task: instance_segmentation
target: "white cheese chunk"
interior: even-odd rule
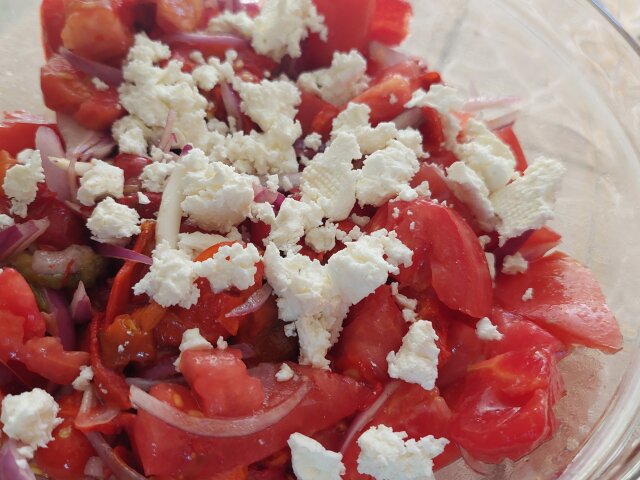
[[[112,197],[107,197],[98,204],[87,221],[87,226],[91,233],[94,240],[101,243],[108,243],[121,244],[131,237],[140,233],[140,218],[136,210],[121,204],[115,202]]]
[[[90,384],[93,379],[94,375],[93,370],[91,366],[81,366],[79,375],[72,383],[73,389],[80,391],[84,391],[90,388]]]
[[[15,222],[12,217],[9,216],[4,214],[0,214],[0,231],[4,230],[14,225],[16,223]]]
[[[490,192],[483,180],[476,172],[461,161],[457,161],[446,169],[447,176],[446,179],[447,184],[451,189],[457,198],[470,208],[472,212],[482,227],[486,230],[491,230],[498,221],[496,217],[494,209],[489,196]]]
[[[180,233],[178,236],[177,248],[191,258],[194,259],[205,250],[219,243],[240,241],[242,239],[240,234],[237,229],[234,229],[225,236],[214,234],[209,234],[200,232],[184,233]]]
[[[377,480],[433,480],[433,459],[442,453],[449,442],[443,438],[437,439],[430,435],[419,440],[405,440],[408,436],[406,432],[395,432],[390,428],[384,425],[372,427],[360,436],[357,443],[361,450],[358,460],[358,472],[371,476]]]
[[[123,198],[124,178],[124,171],[120,168],[97,159],[93,159],[91,162],[92,167],[80,178],[80,186],[77,193],[77,199],[82,205],[89,206],[94,206],[98,200],[108,196],[119,198]]]
[[[347,53],[335,52],[330,67],[310,72],[306,72],[300,75],[297,81],[298,86],[303,90],[316,94],[327,102],[337,106],[343,105],[366,89],[368,85],[369,80],[366,74],[367,66],[366,59],[355,49]]]
[[[391,285],[392,294],[398,306],[404,309],[408,309],[415,312],[418,303],[416,299],[412,299],[400,293],[399,292],[399,284],[396,282],[392,282]]]
[[[149,271],[133,288],[135,295],[148,294],[155,302],[164,307],[178,305],[184,308],[189,308],[197,302],[200,292],[194,282],[197,277],[196,266],[185,253],[170,247],[168,243],[162,242],[156,246],[153,255],[153,263]]]
[[[141,205],[148,205],[152,202],[151,201],[147,195],[140,191],[138,192],[137,193],[138,203]]]
[[[318,151],[322,145],[322,136],[315,132],[313,132],[305,137],[304,142],[304,147],[316,151]]]
[[[282,202],[277,216],[276,217],[271,206],[267,204],[254,204],[252,211],[255,218],[264,222],[271,226],[271,230],[268,239],[283,251],[298,251],[300,248],[297,244],[307,231],[314,229],[322,224],[323,212],[321,208],[316,204],[312,202],[302,202],[289,197]]]
[[[190,350],[209,350],[213,349],[213,345],[201,335],[199,328],[194,328],[184,330],[179,348],[180,354],[174,363],[176,371],[180,372],[180,364],[183,352]]]
[[[497,341],[502,340],[504,336],[498,329],[496,325],[494,325],[488,317],[484,317],[476,323],[476,334],[479,339],[487,341]]]
[[[101,91],[105,91],[109,90],[109,85],[107,84],[99,78],[98,77],[94,77],[90,79],[92,83],[96,89],[96,90]]]
[[[534,289],[532,288],[528,288],[524,293],[522,297],[522,301],[525,302],[532,300],[534,296]]]
[[[27,207],[35,200],[38,189],[38,183],[45,182],[45,177],[39,150],[31,150],[27,149],[20,152],[17,157],[17,164],[9,168],[6,172],[2,186],[5,194],[11,201],[10,213],[24,218],[27,214]]]
[[[275,375],[278,382],[286,382],[294,378],[295,373],[292,368],[286,363],[282,363],[278,371]]]
[[[427,390],[433,389],[438,375],[438,360],[439,350],[436,344],[437,336],[430,321],[420,320],[412,324],[408,332],[403,339],[402,345],[398,352],[390,352],[387,357],[388,365],[388,372],[390,377],[400,379],[406,382],[420,385]]]
[[[51,395],[42,389],[37,388],[14,396],[10,394],[3,398],[1,419],[3,426],[3,431],[8,437],[21,442],[25,444],[25,448],[21,448],[20,452],[30,459],[36,449],[46,447],[49,442],[53,440],[52,432],[63,420],[57,417],[59,410],[59,406]]]
[[[442,85],[432,85],[427,93],[421,89],[415,91],[411,100],[404,106],[408,108],[421,107],[431,107],[438,111],[443,121],[443,127],[445,135],[445,145],[448,149],[453,151],[457,145],[457,137],[461,130],[461,125],[459,119],[454,114],[454,112],[461,111],[464,105],[464,99],[456,89]]]
[[[154,162],[144,167],[140,178],[143,188],[149,192],[160,193],[164,191],[168,180],[176,165],[176,163],[168,163]]]
[[[342,462],[342,454],[326,450],[320,443],[313,439],[299,433],[294,433],[289,437],[288,444],[291,450],[292,467],[295,475],[298,480],[340,480],[346,471],[345,467]]]
[[[336,242],[337,225],[327,221],[325,225],[311,229],[305,234],[305,243],[316,252],[319,253],[328,252],[334,249]]]
[[[529,264],[527,260],[523,257],[521,253],[517,252],[513,255],[506,255],[503,260],[502,273],[509,275],[514,275],[526,272]]]
[[[251,38],[252,36],[254,25],[254,20],[246,12],[242,11],[238,12],[225,11],[210,19],[207,30],[212,33],[237,33],[247,38]]]
[[[257,271],[256,265],[261,259],[260,255],[257,249],[253,244],[248,244],[245,249],[241,243],[236,243],[230,246],[224,245],[217,251],[213,257],[202,262],[196,263],[196,270],[199,276],[207,279],[214,293],[218,293],[233,287],[244,291],[255,284],[255,275]]]

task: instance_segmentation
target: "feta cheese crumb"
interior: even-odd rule
[[[80,391],[84,391],[88,389],[93,378],[94,374],[93,370],[91,366],[81,366],[79,375],[72,383],[73,389]]]
[[[476,323],[476,334],[479,339],[487,341],[498,341],[503,339],[504,335],[500,333],[496,325],[494,325],[488,317],[484,317]]]
[[[367,88],[369,80],[366,74],[367,66],[366,59],[355,49],[348,53],[334,52],[331,67],[301,74],[296,82],[302,90],[316,94],[329,103],[335,106],[341,106],[359,94]]]
[[[153,253],[153,262],[148,273],[134,286],[133,290],[136,295],[145,294],[149,295],[155,302],[164,307],[179,305],[184,308],[189,308],[198,302],[200,291],[194,282],[197,277],[195,263],[183,252],[171,248],[167,242],[161,242],[155,249]]]
[[[174,162],[168,163],[154,162],[144,167],[140,178],[143,188],[149,192],[160,193],[164,191],[168,180],[176,165]]]
[[[216,347],[220,350],[225,350],[229,347],[228,342],[225,341],[224,337],[220,336],[219,336],[216,343]]]
[[[522,297],[522,301],[524,302],[532,300],[534,296],[534,292],[533,288],[528,288],[524,293]]]
[[[149,205],[151,202],[148,196],[144,194],[145,193],[139,191],[138,193],[137,191],[138,203],[141,205]]]
[[[261,258],[256,246],[250,243],[245,247],[240,243],[236,243],[230,246],[222,246],[213,257],[202,262],[196,263],[195,268],[198,275],[207,279],[214,293],[218,293],[228,289],[234,287],[240,290],[245,290],[254,285],[257,269],[256,265]]]
[[[291,450],[292,466],[297,479],[300,480],[340,480],[346,472],[345,466],[342,462],[342,454],[326,450],[320,443],[313,439],[299,433],[294,433],[289,437],[288,444]]]
[[[274,243],[278,248],[284,251],[297,251],[301,248],[297,244],[307,231],[314,229],[322,224],[323,212],[321,208],[313,202],[302,202],[289,197],[282,202],[277,217],[276,217],[272,207],[268,204],[254,204],[252,208],[252,212],[255,219],[260,220],[271,226],[271,230],[268,239],[269,241]]]
[[[373,426],[361,435],[357,442],[361,449],[358,459],[358,473],[370,475],[377,480],[433,480],[433,459],[442,453],[449,442],[443,438],[437,439],[430,435],[417,441],[413,439],[405,440],[408,436],[406,432],[395,432],[385,425]]]
[[[387,357],[388,365],[388,372],[390,377],[421,385],[424,389],[429,390],[434,388],[438,373],[437,369],[439,350],[435,342],[438,338],[430,321],[420,320],[412,324],[408,332],[403,339],[402,345],[398,352],[390,352]]]
[[[290,380],[294,378],[295,374],[295,373],[288,364],[284,363],[282,363],[280,368],[278,372],[276,374],[276,380],[279,382],[285,382]]]
[[[518,252],[513,255],[508,255],[504,257],[502,268],[502,273],[509,275],[514,275],[526,272],[528,268],[528,261]]]
[[[180,372],[180,364],[182,353],[188,350],[208,350],[213,349],[213,345],[200,334],[199,328],[184,330],[181,342],[179,346],[180,355],[179,356],[174,363],[176,371]]]
[[[26,444],[20,451],[25,457],[32,458],[36,448],[43,447],[53,440],[52,431],[64,420],[57,418],[59,407],[52,396],[42,389],[36,388],[32,390],[16,395],[9,394],[3,399],[1,419],[3,426],[3,431],[8,437]]]
[[[400,293],[399,292],[399,284],[396,282],[392,282],[391,285],[392,294],[395,300],[399,307],[403,309],[408,309],[415,312],[418,303],[416,299],[412,299]]]
[[[87,226],[92,234],[92,239],[101,243],[122,243],[132,236],[140,233],[140,218],[136,210],[118,203],[114,201],[112,197],[107,197],[98,204],[87,221]]]
[[[422,89],[416,90],[413,95],[411,100],[405,105],[406,108],[423,107],[431,107],[438,111],[443,121],[443,125],[445,136],[445,146],[450,150],[455,150],[457,143],[457,137],[461,130],[460,120],[452,113],[463,109],[464,103],[464,99],[456,89],[442,85],[432,85],[427,93]]]
[[[305,239],[305,243],[312,248],[315,252],[320,253],[332,251],[336,244],[337,225],[330,222],[328,222],[323,226],[317,227],[310,230],[306,233]]]
[[[104,82],[99,78],[94,76],[91,80],[92,83],[96,89],[96,90],[101,91],[105,91],[109,90],[109,85]]]
[[[177,248],[193,260],[205,250],[219,243],[240,241],[242,238],[237,229],[233,229],[230,233],[225,236],[214,234],[209,234],[200,232],[184,233],[180,233],[178,236]]]
[[[495,264],[496,264],[495,256],[493,253],[489,252],[485,252],[485,255],[490,275],[492,282],[495,280],[496,274],[496,268]]]
[[[28,149],[21,152],[17,155],[17,164],[8,169],[5,175],[3,183],[3,189],[5,194],[11,201],[10,213],[24,218],[27,214],[27,207],[35,200],[38,188],[38,183],[45,182],[45,177],[39,150],[30,150]]]
[[[77,199],[82,205],[89,206],[94,206],[97,200],[109,196],[119,198],[123,198],[124,178],[124,171],[120,168],[97,159],[93,159],[91,162],[92,167],[80,178],[80,186],[77,193]]]
[[[12,217],[9,216],[5,214],[0,214],[0,231],[4,230],[14,225],[16,223],[15,222]]]
[[[313,132],[305,137],[304,142],[304,147],[316,151],[318,151],[322,145],[322,136],[315,132]]]
[[[367,216],[361,216],[354,213],[349,217],[351,221],[359,227],[362,228],[366,226],[371,220],[371,218]]]

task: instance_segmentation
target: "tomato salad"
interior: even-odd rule
[[[492,116],[495,107],[509,107],[513,98],[466,98],[420,60],[395,49],[407,36],[413,9],[408,0],[42,0],[41,17],[46,62],[41,71],[42,94],[55,122],[23,112],[6,112],[0,127],[0,390],[2,396],[0,478],[209,480],[424,479],[462,457],[471,465],[521,459],[555,434],[554,404],[566,393],[557,364],[577,345],[612,353],[622,348],[621,332],[590,270],[557,249],[562,237],[547,226],[564,168],[554,158],[527,159],[515,135],[512,115]]]

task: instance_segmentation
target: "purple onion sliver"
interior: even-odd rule
[[[57,198],[62,201],[71,199],[71,193],[67,176],[67,172],[57,167],[50,161],[49,157],[64,157],[65,153],[60,139],[53,129],[46,127],[41,127],[36,131],[35,142],[35,146],[40,152],[47,187],[56,194]]]
[[[63,347],[65,351],[71,351],[75,350],[76,337],[74,325],[72,321],[69,306],[66,299],[63,294],[56,290],[52,289],[44,289],[45,297],[49,305],[50,314],[53,316],[57,326],[57,333],[61,341]]]
[[[48,228],[50,224],[49,220],[45,218],[46,219],[30,220],[24,223],[14,225],[0,232],[0,261],[4,260],[23,251],[35,242]]]
[[[181,155],[182,156],[183,156],[187,154],[192,150],[193,150],[193,145],[191,144],[187,144],[182,148]]]
[[[75,68],[92,77],[97,77],[108,85],[116,87],[120,85],[124,80],[123,73],[120,69],[85,58],[61,46],[59,53]]]
[[[417,107],[406,110],[400,114],[394,119],[392,121],[398,129],[414,128],[418,128],[422,124],[424,120],[421,109]]]
[[[518,112],[514,110],[513,112],[509,112],[499,117],[492,119],[488,120],[485,122],[488,128],[495,131],[505,127],[510,126],[514,124],[517,118]]]
[[[407,61],[410,57],[381,43],[373,41],[369,45],[369,54],[372,60],[378,63],[384,67],[390,67],[401,63]]]
[[[249,297],[245,303],[233,309],[225,314],[226,318],[234,317],[238,317],[252,313],[260,309],[269,299],[273,291],[272,287],[268,284],[265,283],[260,289],[256,291]]]
[[[241,101],[239,96],[227,82],[221,82],[221,96],[228,117],[235,119],[235,127],[237,131],[243,131],[243,124],[240,104]]]
[[[148,256],[123,247],[109,244],[99,244],[97,248],[98,253],[109,258],[113,258],[140,263],[147,265],[152,265],[152,259]]]
[[[85,435],[97,454],[118,480],[145,480],[145,477],[134,470],[125,463],[116,455],[111,447],[100,433],[94,432],[87,432]]]
[[[77,324],[84,324],[91,320],[92,316],[92,307],[91,302],[84,285],[82,281],[80,281],[76,290],[74,293],[70,306],[72,319]]]
[[[175,375],[177,376],[170,377],[160,380],[155,380],[147,379],[136,377],[129,377],[125,379],[126,383],[129,385],[133,385],[139,388],[144,391],[148,392],[152,387],[161,383],[185,384],[186,382],[183,376],[179,375]]]
[[[140,372],[139,377],[148,380],[163,380],[176,375],[176,370],[174,364],[178,357],[176,356],[171,356],[169,357],[165,357],[159,360],[152,366]]]
[[[158,147],[162,152],[166,153],[170,150],[172,145],[174,142],[175,136],[173,133],[173,129],[177,116],[176,111],[170,110],[167,116],[166,123],[161,137],[159,142]]]
[[[11,439],[6,439],[0,451],[0,480],[35,480],[35,476],[30,468],[26,459],[18,453],[15,441]]]

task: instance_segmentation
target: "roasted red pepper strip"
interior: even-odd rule
[[[129,398],[129,387],[126,382],[123,375],[106,367],[103,363],[101,356],[101,350],[99,338],[99,332],[105,327],[105,316],[101,313],[97,313],[93,318],[90,325],[90,346],[91,364],[94,374],[94,382],[97,388],[97,394],[106,403],[112,404],[124,410],[131,408],[131,404]]]
[[[143,270],[145,269],[145,265],[127,260],[114,279],[106,310],[106,323],[110,325],[116,316],[125,313],[132,296],[132,287],[139,279]],[[141,226],[141,233],[137,239],[133,249],[136,252],[149,255],[154,245],[155,233],[155,222],[149,221],[144,221]]]

